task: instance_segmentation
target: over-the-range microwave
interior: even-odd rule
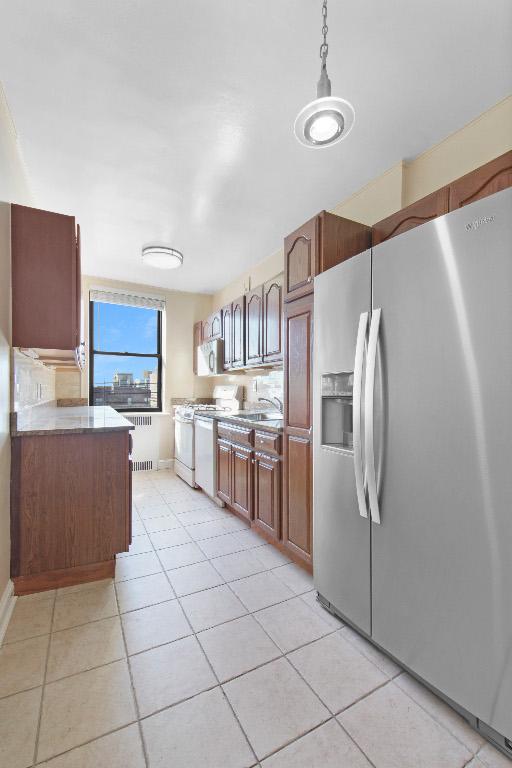
[[[223,339],[217,339],[204,343],[197,347],[197,375],[202,376],[206,376],[217,375],[223,372]]]

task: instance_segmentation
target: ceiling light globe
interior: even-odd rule
[[[174,269],[180,267],[183,262],[183,257],[182,253],[175,249],[167,246],[146,246],[142,248],[142,261],[149,266],[155,267],[161,269]]]
[[[318,144],[330,143],[340,134],[343,129],[344,122],[341,114],[332,110],[321,111],[311,116],[308,120],[305,126],[305,132],[313,143]]]
[[[347,101],[338,97],[326,96],[315,100],[306,105],[299,113],[295,121],[294,128],[295,135],[299,142],[305,146],[316,148],[334,145],[346,137],[353,126],[355,115],[352,105]]]

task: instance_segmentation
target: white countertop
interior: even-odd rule
[[[52,405],[31,408],[13,415],[11,432],[12,436],[44,435],[49,433],[60,434],[113,431],[134,429],[134,425],[121,414],[109,406],[82,406],[60,407]]]

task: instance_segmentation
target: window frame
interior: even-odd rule
[[[132,413],[136,412],[153,413],[162,412],[162,310],[157,310],[157,352],[148,354],[147,353],[125,352],[109,352],[94,349],[94,304],[103,302],[89,299],[89,403],[94,406],[94,361],[95,355],[103,355],[123,357],[141,357],[145,358],[152,357],[157,359],[158,367],[157,396],[157,407],[151,407],[121,408],[113,408],[120,413]]]

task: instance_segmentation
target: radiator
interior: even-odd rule
[[[133,438],[132,463],[132,471],[143,471],[159,469],[164,465],[168,465],[169,461],[172,419],[169,414],[162,413],[142,414],[125,414],[125,417],[136,427],[131,432]]]

